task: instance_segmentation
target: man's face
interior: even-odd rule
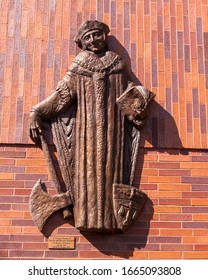
[[[84,34],[84,35],[81,40],[83,45],[87,48],[86,49],[95,53],[100,53],[104,51],[105,47],[105,35],[102,31],[98,30],[91,30]]]

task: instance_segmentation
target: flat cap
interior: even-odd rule
[[[74,40],[78,45],[81,49],[82,48],[81,39],[86,32],[90,31],[95,29],[100,30],[106,34],[107,35],[110,31],[109,27],[104,23],[96,20],[90,21],[91,20],[87,21],[86,21],[81,24],[77,31],[77,34]]]

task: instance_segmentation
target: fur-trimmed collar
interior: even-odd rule
[[[95,72],[96,73],[102,73],[105,75],[109,75],[113,73],[116,73],[124,69],[125,65],[124,61],[122,60],[120,56],[115,53],[111,51],[107,51],[104,56],[100,57],[99,57],[95,54],[88,51],[83,51],[78,55],[72,63],[70,67],[69,71],[81,75],[89,76],[93,76]]]

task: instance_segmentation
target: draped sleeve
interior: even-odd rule
[[[53,117],[60,113],[65,111],[69,106],[71,106],[76,98],[76,75],[69,72],[65,75],[65,76],[58,84],[56,88],[49,96],[39,103],[33,107],[31,111],[36,113],[42,117],[48,119]]]

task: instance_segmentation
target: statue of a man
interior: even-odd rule
[[[126,229],[134,220],[144,203],[144,194],[132,187],[134,173],[139,144],[140,128],[143,124],[143,120],[147,117],[147,108],[153,94],[141,86],[133,84],[127,74],[124,62],[118,54],[108,50],[107,41],[107,35],[110,31],[107,25],[96,20],[84,22],[78,30],[75,41],[82,50],[72,63],[66,75],[58,84],[57,88],[44,100],[32,108],[30,117],[31,119],[30,136],[37,145],[41,146],[42,123],[45,121],[50,123],[54,141],[56,146],[66,189],[70,191],[75,227],[83,231],[90,231],[113,232]]]

